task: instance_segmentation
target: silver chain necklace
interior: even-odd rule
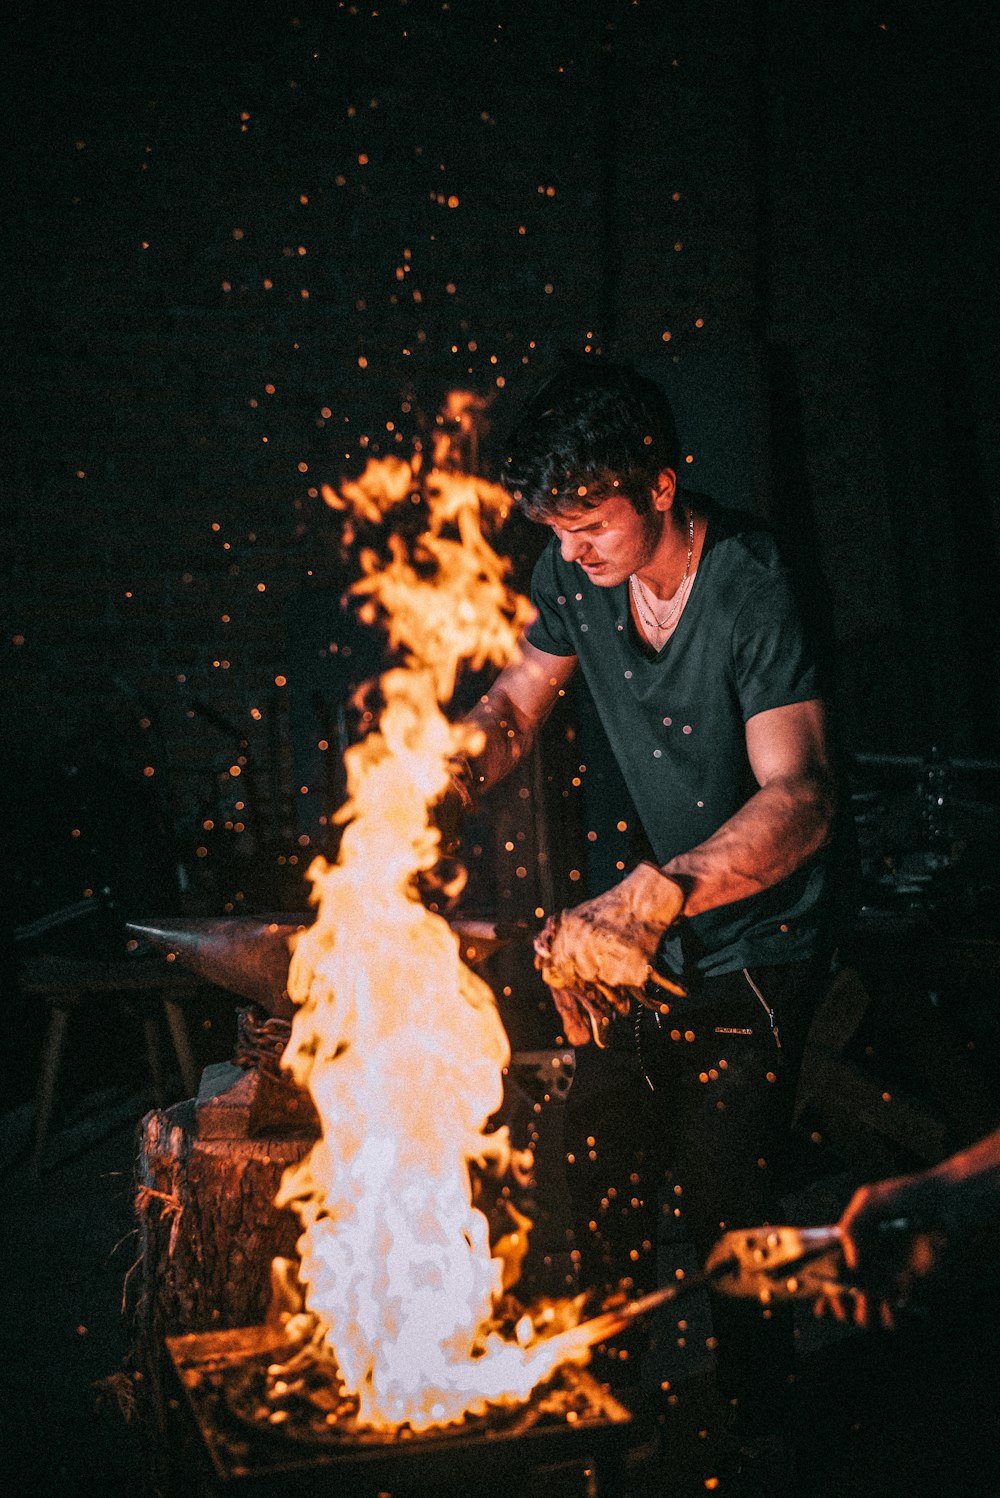
[[[653,596],[641,582],[635,573],[630,574],[630,584],[637,611],[644,624],[661,632],[671,628],[676,621],[683,604],[685,587],[689,579],[694,547],[694,512],[688,509],[688,547],[684,574],[666,618],[662,621],[656,617],[649,600]],[[644,605],[650,612],[647,616]]]

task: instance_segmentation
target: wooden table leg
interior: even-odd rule
[[[34,1138],[30,1164],[33,1173],[39,1174],[44,1156],[52,1114],[64,1040],[69,1017],[69,1008],[53,1002],[43,1045],[38,1086],[36,1092],[33,1125]]]
[[[185,1097],[192,1098],[198,1094],[199,1075],[192,1049],[182,1006],[177,1000],[164,996],[164,1008],[185,1090]]]

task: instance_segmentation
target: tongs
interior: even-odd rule
[[[728,1295],[756,1299],[765,1305],[776,1300],[814,1299],[845,1288],[841,1233],[837,1224],[814,1227],[764,1226],[726,1232],[715,1244],[701,1273],[685,1277],[636,1299],[611,1308],[577,1328],[590,1346],[616,1335],[644,1315],[668,1303],[709,1287]]]
[[[810,1227],[767,1226],[727,1232],[717,1242],[707,1258],[702,1280],[724,1294],[767,1301],[773,1300],[813,1299],[831,1289],[844,1288],[843,1277],[846,1271],[839,1224]]]

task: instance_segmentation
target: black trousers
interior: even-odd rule
[[[693,1243],[701,1263],[723,1231],[778,1221],[785,1160],[804,1041],[829,965],[824,961],[755,968],[705,979],[697,995],[673,1003],[665,1016],[643,1009],[613,1024],[609,1049],[580,1048],[566,1115],[567,1176],[583,1285],[607,1292],[630,1280],[634,1294],[656,1286],[657,1247],[664,1237]],[[712,1295],[717,1380],[723,1397],[736,1403],[750,1428],[773,1425],[785,1404],[793,1354],[791,1309],[777,1306],[766,1319],[759,1303]]]

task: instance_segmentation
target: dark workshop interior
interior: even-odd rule
[[[511,409],[561,351],[627,360],[668,392],[681,436],[684,484],[771,523],[797,580],[803,611],[820,641],[856,854],[844,938],[805,1054],[785,1202],[787,1224],[832,1225],[860,1184],[928,1168],[1000,1127],[1000,305],[996,154],[1000,11],[933,0],[246,0],[246,4],[12,0],[4,28],[9,66],[3,318],[10,386],[0,530],[0,985],[0,1214],[5,1288],[1,1465],[12,1493],[142,1498],[248,1493],[672,1495],[764,1496],[715,1450],[705,1298],[658,1310],[659,1458],[636,1436],[562,1450],[509,1439],[487,1459],[459,1441],[426,1466],[358,1461],[340,1476],[305,1442],[264,1453],[236,1444],[228,1468],[207,1468],[163,1341],[264,1320],[272,1255],[294,1253],[295,1234],[271,1202],[283,1167],[302,1155],[274,1032],[243,1008],[265,957],[253,934],[302,918],[313,855],[334,852],[358,687],[384,667],[384,640],[341,604],[359,565],[324,491],[359,475],[367,463],[445,448],[455,468],[495,480]],[[890,1329],[859,1329],[797,1302],[796,1487],[802,1498],[999,1498],[998,1253],[988,1242],[949,1263]],[[574,686],[525,762],[467,818],[465,912],[514,930],[617,882],[629,799],[589,698]],[[529,1283],[567,1279],[561,1097],[539,1080],[540,1059],[566,1051],[528,944],[514,942],[482,960],[513,1050],[503,1111],[515,1138],[535,1143]],[[514,513],[495,540],[523,591],[545,535]],[[128,926],[200,932],[194,964]],[[627,1405],[635,1379],[613,1352],[593,1369]],[[682,1241],[659,1245],[667,1268],[699,1269]],[[455,707],[474,703],[489,673],[461,676]],[[253,949],[237,958],[219,934],[239,928]]]

